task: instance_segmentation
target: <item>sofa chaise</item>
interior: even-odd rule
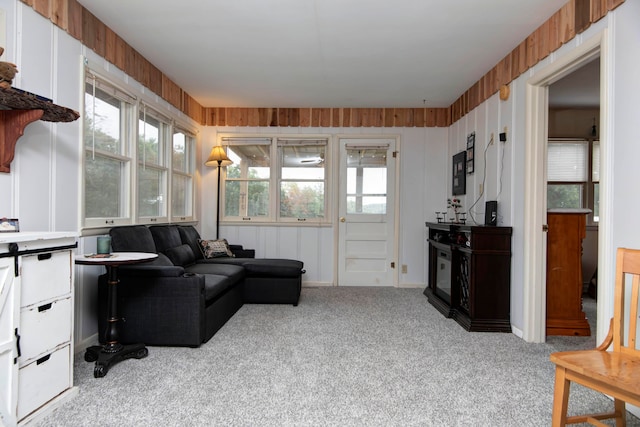
[[[229,245],[226,256],[204,257],[200,235],[193,226],[163,225],[149,227],[138,225],[114,227],[110,231],[113,252],[150,252],[158,254],[158,258],[148,263],[120,267],[117,294],[118,317],[122,322],[119,340],[124,344],[139,342],[149,345],[196,347],[207,341],[229,320],[244,303],[288,304],[297,305],[300,297],[301,277],[304,272],[302,261],[283,259],[255,259],[255,251],[238,245]],[[98,295],[99,307],[98,327],[100,340],[104,343],[104,334],[107,324],[107,276],[102,274],[99,279]]]

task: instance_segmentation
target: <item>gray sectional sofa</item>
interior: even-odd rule
[[[240,246],[228,245],[234,256],[204,257],[199,241],[201,237],[193,226],[164,225],[147,227],[142,225],[117,227],[110,230],[112,248],[113,252],[152,252],[158,254],[158,258],[148,263],[120,267],[117,294],[118,316],[121,322],[119,341],[126,344],[140,342],[148,345],[196,347],[209,340],[244,303],[290,304],[297,306],[300,297],[301,277],[304,272],[302,261],[283,259],[255,259],[253,250],[246,250]],[[98,296],[99,308],[98,326],[102,343],[107,324],[107,277],[103,274],[99,280]]]

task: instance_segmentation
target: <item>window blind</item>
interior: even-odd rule
[[[588,144],[586,141],[572,141],[554,142],[550,141],[548,145],[547,158],[547,180],[553,182],[587,182]]]

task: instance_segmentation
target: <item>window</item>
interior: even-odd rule
[[[598,184],[599,178],[599,143],[585,140],[549,140],[547,155],[547,205],[548,209],[557,208],[590,208],[593,212],[593,222],[598,222],[599,192]]]
[[[386,214],[387,167],[386,160],[387,148],[369,148],[347,147],[347,214]]]
[[[132,160],[130,131],[133,117],[135,99],[106,82],[89,74],[85,82],[84,144],[85,148],[84,171],[84,217],[86,226],[126,223],[131,217],[130,198]]]
[[[593,200],[593,222],[599,222],[599,180],[600,158],[600,145],[599,141],[594,141],[592,144],[592,162],[591,175]]]
[[[247,220],[255,218],[265,219],[270,217],[270,189],[271,167],[271,138],[253,139],[239,139],[231,138],[223,142],[228,143],[227,154],[233,164],[226,167],[226,173],[224,189],[224,211],[223,218],[233,218]]]
[[[326,166],[328,138],[300,137],[268,137],[260,138],[222,137],[222,143],[233,163],[225,168],[224,181],[222,193],[222,220],[233,221],[249,221],[254,220],[274,222],[321,222],[326,220],[327,204],[326,192],[327,186],[327,177]]]
[[[193,185],[195,140],[194,136],[180,129],[174,129],[172,145],[172,176],[171,180],[172,190],[172,215],[174,221],[183,221],[193,218]]]
[[[160,112],[153,102],[144,103],[122,89],[130,86],[122,82],[116,85],[87,67],[85,73],[84,135],[83,204],[83,228],[95,228],[136,223],[151,223],[194,220],[195,134],[186,130],[185,126],[176,127],[172,118]]]
[[[280,165],[279,219],[286,220],[305,221],[309,219],[322,219],[325,215],[325,176],[326,140],[288,140],[278,139]]]
[[[139,112],[138,135],[138,168],[137,172],[138,182],[138,218],[148,218],[151,221],[166,220],[168,218],[167,205],[168,174],[167,167],[167,149],[169,145],[169,120],[163,117],[143,104]]]

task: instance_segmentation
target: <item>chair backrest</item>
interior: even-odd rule
[[[617,250],[614,306],[613,337],[613,347],[614,351],[630,353],[640,358],[640,351],[638,347],[637,337],[638,309],[640,285],[640,250],[620,248]],[[631,289],[627,288],[628,279],[631,278]]]

